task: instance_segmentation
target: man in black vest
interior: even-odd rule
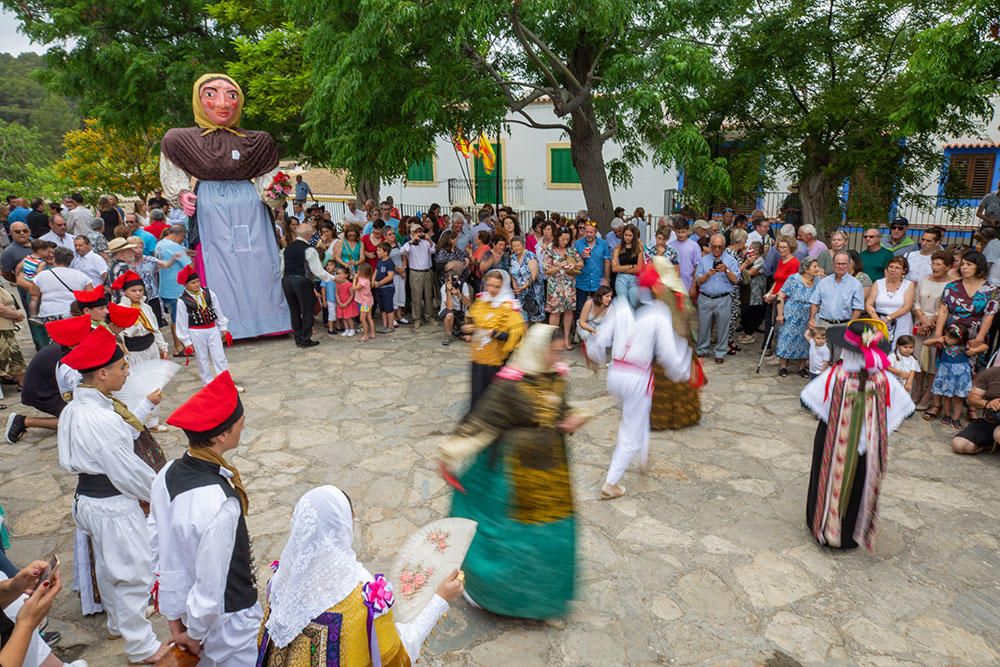
[[[289,308],[293,333],[296,345],[302,348],[308,348],[320,343],[311,339],[314,323],[314,312],[316,300],[311,275],[326,281],[333,281],[334,277],[322,268],[317,250],[308,244],[308,239],[316,232],[314,219],[308,218],[298,223],[293,217],[289,223],[296,238],[284,250],[284,272],[282,280],[282,286]]]
[[[169,622],[172,643],[203,659],[199,664],[238,667],[256,664],[256,636],[262,618],[245,518],[249,502],[239,473],[222,455],[238,447],[244,424],[243,407],[235,384],[226,370],[190,398],[167,419],[167,423],[185,430],[189,448],[181,458],[169,463],[156,475],[151,492],[150,536],[159,582],[159,609]]]

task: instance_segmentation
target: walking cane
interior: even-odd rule
[[[774,332],[776,328],[774,318],[774,314],[776,313],[776,309],[772,309],[772,316],[768,333],[760,357],[758,365],[756,369],[756,374],[759,374],[766,354],[769,348]]]

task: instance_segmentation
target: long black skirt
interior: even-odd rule
[[[848,506],[842,517],[841,538],[841,547],[833,547],[829,545],[824,545],[830,548],[847,549],[856,549],[859,545],[853,538],[866,478],[866,454],[859,456],[852,487],[850,493]],[[827,432],[827,424],[821,420],[818,423],[814,439],[814,446],[806,508],[806,521],[808,528],[812,533],[814,516],[818,502],[817,494]]]
[[[485,365],[471,362],[471,390],[469,411],[471,411],[502,366]]]

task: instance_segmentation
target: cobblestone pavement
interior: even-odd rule
[[[751,664],[964,665],[1000,663],[1000,501],[996,492],[1000,457],[960,457],[949,453],[949,430],[911,418],[892,439],[877,552],[829,553],[815,545],[804,526],[804,501],[815,421],[797,402],[803,379],[777,377],[773,365],[754,375],[751,354],[744,352],[721,367],[710,366],[701,426],[651,437],[652,469],[648,475],[627,474],[628,497],[612,502],[598,502],[597,491],[611,453],[619,412],[605,391],[605,373],[588,371],[574,356],[570,396],[599,415],[571,440],[572,469],[580,526],[578,599],[569,618],[542,623],[495,618],[458,602],[429,640],[421,661],[431,665],[553,665]],[[413,529],[448,512],[449,492],[433,470],[434,449],[464,411],[468,389],[468,354],[463,345],[441,346],[437,327],[414,332],[406,328],[368,343],[322,335],[322,345],[302,353],[286,339],[239,344],[228,352],[236,379],[247,386],[244,443],[234,458],[251,494],[249,524],[261,583],[267,580],[266,564],[281,554],[294,502],[313,485],[333,483],[349,491],[358,514],[356,546],[363,561],[375,571],[388,567],[398,546]],[[19,564],[57,550],[69,575],[73,526],[70,510],[75,479],[58,468],[54,435],[34,430],[16,445],[0,444],[0,482],[13,536],[12,559]],[[50,628],[63,631],[61,656],[87,658],[92,666],[125,665],[121,641],[106,641],[103,616],[82,618],[76,596],[67,590],[52,613]],[[165,414],[198,387],[193,365],[183,370],[168,389]],[[181,435],[175,430],[160,437],[169,458],[182,453]],[[165,638],[165,621],[158,617],[156,626]]]

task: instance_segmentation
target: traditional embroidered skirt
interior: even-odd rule
[[[688,382],[671,382],[658,364],[653,364],[654,384],[652,408],[650,415],[650,429],[656,431],[668,429],[672,430],[685,428],[699,423],[701,415],[699,392]]]
[[[841,516],[841,546],[824,545],[830,548],[843,549],[853,549],[858,547],[859,543],[854,540],[854,534],[862,499],[866,478],[866,454],[858,455],[853,480],[850,485],[848,504]],[[816,508],[819,501],[817,497],[828,425],[820,419],[816,430],[806,509],[807,525],[812,532]]]

